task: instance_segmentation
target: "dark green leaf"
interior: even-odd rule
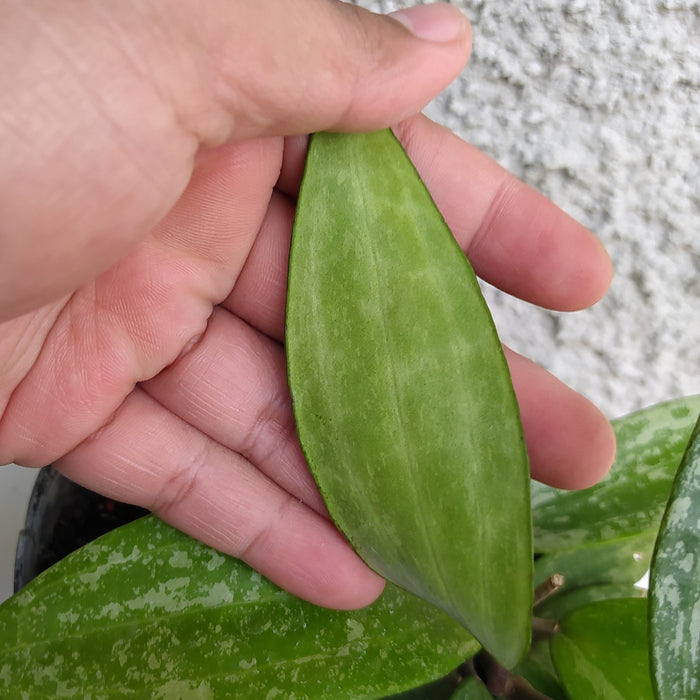
[[[532,498],[535,551],[544,552],[577,547],[585,543],[600,542],[657,530],[668,498],[676,471],[700,408],[700,395],[659,404],[613,421],[618,441],[618,451],[615,463],[607,476],[593,487],[580,491],[561,491],[536,482],[532,483]]]
[[[366,562],[384,576],[438,606],[466,626],[506,666],[513,666],[528,648],[530,626],[532,558],[527,459],[515,397],[499,339],[474,274],[400,144],[389,131],[359,135],[319,134],[312,137],[299,199],[291,249],[286,336],[289,377],[299,436],[308,462],[334,520]]]
[[[150,517],[113,531],[61,561],[0,607],[0,696],[4,698],[37,697],[121,698],[126,697],[173,698],[374,698],[415,686],[448,672],[477,650],[476,642],[444,613],[390,584],[378,601],[367,609],[341,613],[316,607],[287,594],[238,561],[224,556]]]
[[[515,674],[520,676],[530,683],[535,689],[553,700],[569,700],[559,680],[551,659],[549,644],[549,640],[542,640],[533,644],[528,654],[514,670]]]
[[[618,599],[599,602],[575,610],[561,621],[561,631],[551,639],[552,657],[559,676],[571,700],[653,700],[653,695],[649,671],[646,617],[646,599]]]
[[[700,419],[694,431],[680,467],[660,530],[650,576],[650,635],[652,647],[652,672],[658,698],[662,700],[692,700],[700,698]]]
[[[463,682],[455,691],[450,700],[493,700],[492,695],[482,681],[475,677],[470,677]]]

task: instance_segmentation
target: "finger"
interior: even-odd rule
[[[0,417],[3,417],[11,397],[38,357],[50,331],[65,302],[64,300],[21,317],[0,324]],[[2,461],[3,457],[8,458],[0,446],[0,463],[5,464],[13,460]]]
[[[357,608],[371,603],[381,592],[383,581],[363,563],[331,523],[297,500],[255,469],[248,461],[201,434],[137,389],[127,399],[109,424],[101,431],[58,462],[56,467],[69,478],[107,496],[149,508],[167,522],[222,552],[242,559],[283,588],[298,596],[320,605],[336,608]]]
[[[421,108],[460,72],[468,56],[470,33],[465,16],[448,5],[428,6],[400,15],[403,23],[341,2],[325,0],[271,0],[162,3],[151,0],[139,3],[48,3],[32,0],[4,7],[0,86],[0,141],[4,145],[0,181],[0,237],[3,253],[0,281],[0,319],[12,317],[69,292],[108,267],[164,217],[187,186],[198,149],[262,135],[308,132],[323,129],[365,130],[389,124]],[[424,41],[407,28],[408,23],[430,38]]]
[[[276,187],[280,191],[296,201],[298,194],[305,165],[309,139],[309,135],[302,135],[288,136],[284,138],[283,158],[280,173]]]
[[[227,311],[220,309],[213,314],[204,333],[195,346],[152,380],[142,385],[145,391],[167,409],[230,450],[239,453],[285,490],[323,515],[327,516],[324,504],[308,469],[298,442],[287,383],[284,351],[280,345]]]
[[[466,64],[471,45],[471,31],[466,17],[456,8],[445,3],[402,10],[387,18],[349,3],[308,0],[291,4],[278,0],[239,4],[232,13],[229,2],[212,9],[216,23],[194,23],[199,46],[216,46],[234,56],[204,54],[199,57],[208,65],[205,73],[220,72],[213,93],[227,116],[225,124],[230,129],[229,115],[233,115],[237,139],[262,134],[303,134],[323,129],[360,131],[378,128],[418,112],[457,76]],[[181,105],[184,114],[192,114],[192,105]],[[265,27],[265,36],[262,42],[259,27]]]
[[[600,299],[608,289],[612,275],[611,260],[595,236],[542,195],[520,181],[487,156],[443,127],[420,115],[399,125],[397,132],[450,228],[480,277],[506,292],[540,306],[565,311],[586,308]]]
[[[584,488],[598,482],[609,469],[615,456],[615,435],[609,422],[595,406],[582,396],[565,385],[541,367],[507,348],[506,354],[520,408],[533,478],[558,488],[575,489]]]
[[[256,240],[231,292],[222,305],[257,329],[278,341],[282,342],[284,334],[284,319],[290,242],[295,210],[294,203],[285,196],[275,193],[272,198]]]

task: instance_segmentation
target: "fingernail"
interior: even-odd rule
[[[466,23],[466,18],[456,7],[443,3],[437,4],[419,5],[393,12],[388,15],[397,20],[416,36],[421,39],[442,43],[451,41],[458,37],[462,32]]]

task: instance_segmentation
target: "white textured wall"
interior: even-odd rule
[[[597,402],[611,418],[681,394],[700,393],[700,3],[696,0],[539,0],[451,0],[465,11],[474,26],[473,56],[461,77],[427,109],[429,115],[472,142],[592,229],[608,247],[617,271],[610,294],[592,310],[569,315],[547,312],[488,289],[486,295],[503,339]],[[413,4],[403,0],[356,0],[358,4],[383,13]]]

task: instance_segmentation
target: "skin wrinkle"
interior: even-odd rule
[[[138,300],[149,313],[142,315],[130,314],[129,308],[122,308],[118,297],[108,290],[104,295],[100,294],[99,299],[107,300],[94,306],[114,321],[110,327],[121,328],[126,332],[125,346],[133,346],[135,381],[145,381],[176,359],[180,347],[190,342],[192,338],[204,332],[212,304],[205,289],[193,289],[190,296],[192,303],[191,322],[182,329],[183,335],[173,340],[173,355],[169,357],[159,357],[163,354],[162,339],[159,335],[157,317],[172,314],[171,298],[173,279],[162,280],[150,276],[149,283],[138,293]],[[186,285],[194,275],[190,270],[194,265],[183,265],[183,270],[178,270]],[[131,287],[129,294],[134,295],[134,286],[131,282],[131,276],[125,274],[120,276],[122,283]],[[146,276],[153,273],[155,265],[149,264],[140,266]],[[139,357],[150,365],[141,371],[137,370]],[[143,249],[157,246],[154,240],[143,243]],[[165,255],[156,254],[155,256],[145,256],[150,259],[165,259]],[[94,313],[94,317],[100,317],[102,313]],[[170,273],[177,266],[170,267]]]
[[[501,180],[492,197],[491,202],[482,219],[481,223],[472,237],[466,250],[467,256],[477,257],[483,247],[498,245],[489,239],[489,234],[493,227],[494,223],[502,212],[508,209],[518,184],[516,179],[504,170]],[[509,251],[505,248],[499,246],[499,254],[508,255]]]
[[[281,487],[325,517],[327,512],[306,466],[298,441],[285,379],[284,360],[279,344],[221,308],[210,322],[205,336],[194,351],[180,363],[172,365],[167,372],[174,372],[173,379],[184,395],[167,397],[163,392],[163,379],[147,383],[142,387],[162,405],[186,421],[199,426],[205,420],[224,422],[227,414],[233,422],[229,432],[221,430],[209,431],[209,437],[253,463]],[[217,360],[216,356],[208,354],[208,349],[215,344],[228,325],[229,319],[241,325],[235,334],[237,347],[226,346],[226,356],[250,355],[256,365],[264,367],[273,362],[272,374],[281,378],[269,387],[264,378],[252,384],[265,395],[256,409],[256,400],[249,401],[236,384],[241,408],[228,409],[221,403],[225,398],[218,395],[221,384],[216,371],[209,381],[205,379],[209,369],[213,364],[218,368],[226,359]],[[210,358],[205,365],[202,360],[205,356]],[[196,378],[185,381],[184,376]]]
[[[260,189],[266,196],[269,187],[270,198],[274,192],[274,182],[280,170],[282,154],[277,138],[256,140],[256,148],[237,153],[227,146],[202,153],[196,167],[195,174],[200,184],[196,186],[203,207],[209,206],[209,215],[206,220],[184,221],[184,215],[168,219],[168,225],[159,227],[154,231],[153,240],[159,242],[165,251],[174,251],[206,263],[211,263],[214,268],[227,267],[231,262],[228,250],[220,251],[224,242],[228,248],[233,228],[239,231],[238,237],[251,239],[247,242],[249,249],[244,259],[231,272],[226,292],[211,297],[212,303],[219,303],[230,294],[258,237],[249,235],[249,230],[255,226],[258,230],[268,211],[261,214],[256,206],[238,207],[234,223],[228,210],[214,216],[221,199],[231,188],[231,176],[236,177],[238,173],[256,173],[256,179],[261,180]],[[274,160],[267,162],[269,156],[274,156]],[[266,164],[263,170],[260,165],[261,161]]]
[[[69,388],[69,395],[58,399],[66,399],[65,409],[70,410],[71,405],[75,406],[75,395],[82,395],[85,413],[94,416],[94,403],[101,403],[100,393],[92,389],[93,386],[114,388],[120,387],[119,397],[122,401],[133,389],[137,381],[132,379],[128,370],[130,363],[128,349],[131,342],[130,329],[121,326],[118,322],[106,324],[95,322],[101,315],[95,314],[92,308],[76,308],[76,305],[68,305],[61,316],[68,316],[63,327],[59,326],[59,345],[63,354],[58,365],[69,366],[75,371],[71,375],[74,381],[55,387],[59,390]],[[100,357],[100,361],[97,367],[97,378],[88,372],[86,366],[92,356]],[[93,299],[89,299],[88,306],[102,306],[96,294]],[[119,330],[122,337],[117,342],[113,336],[115,328]],[[105,307],[102,313],[116,319],[111,310]],[[75,383],[86,389],[82,394],[75,391]],[[114,403],[119,406],[120,400]]]
[[[231,416],[236,427],[228,443],[224,434],[218,437],[211,432],[209,436],[227,449],[234,448],[242,457],[260,465],[276,465],[262,468],[270,478],[284,486],[295,498],[300,498],[318,512],[326,516],[325,507],[316,493],[298,444],[288,391],[284,377],[284,359],[281,347],[258,330],[223,309],[219,309],[213,316],[201,341],[193,351],[169,368],[182,391],[187,392],[180,410],[174,413],[184,420],[192,422],[192,411],[221,421],[227,415]],[[213,355],[205,366],[202,360],[230,320],[240,325],[236,335],[236,347],[227,348],[226,355],[250,355],[254,364],[264,367],[274,363],[270,375],[280,375],[280,381],[274,383],[272,395],[266,393],[253,415],[255,401],[247,401],[244,397],[240,418],[236,417],[239,411],[232,412],[219,404],[218,381],[210,389],[205,376],[211,364],[221,364]],[[161,400],[163,383],[157,380],[142,385],[146,392],[168,410],[172,412],[179,399],[171,397],[169,401]],[[252,384],[261,391],[268,391],[265,380]],[[185,375],[198,377],[184,384],[177,379]],[[192,408],[186,407],[194,401]],[[301,471],[299,465],[305,465]]]
[[[322,500],[315,491],[309,496],[302,497],[312,483],[310,475],[306,469],[300,473],[294,469],[294,465],[305,462],[296,434],[296,427],[291,411],[290,399],[287,393],[280,391],[270,402],[266,402],[264,407],[257,414],[252,427],[248,432],[248,439],[242,443],[239,451],[243,456],[260,464],[270,464],[274,461],[277,465],[276,479],[282,482],[281,475],[285,475],[285,481],[292,485],[292,490],[287,489],[291,496],[306,504],[324,517],[330,517]],[[294,462],[290,462],[284,455],[290,448],[293,452]],[[275,412],[283,413],[284,419],[280,421],[275,418]],[[269,446],[261,449],[260,444]]]
[[[237,551],[236,556],[246,561],[250,560],[254,552],[265,551],[265,544],[273,534],[273,525],[278,526],[284,522],[286,513],[290,510],[293,503],[293,499],[288,493],[285,498],[279,498],[275,510],[274,516],[268,518],[264,521],[262,526],[256,529],[247,539],[245,543],[239,542],[237,546]]]
[[[239,450],[244,454],[250,454],[266,432],[270,431],[274,434],[280,434],[286,437],[290,435],[293,424],[290,407],[290,398],[285,382],[277,382],[275,386],[272,395],[268,395],[261,403],[250,424]],[[284,366],[284,357],[282,347],[276,344],[266,344],[266,348],[260,346],[260,341],[264,342],[264,335],[261,339],[255,338],[255,347],[249,347],[248,353],[256,356],[257,364],[274,365],[273,371],[280,366]],[[271,447],[268,454],[259,455],[260,462],[264,462],[275,449]],[[243,320],[237,319],[241,323],[250,328],[253,333],[258,332]],[[276,416],[280,414],[284,416],[284,421],[278,421]],[[231,313],[221,309],[219,313],[228,314]],[[274,445],[278,441],[270,441]]]
[[[182,433],[188,433],[196,437],[198,433],[153,397],[147,394],[139,384],[100,427],[56,463],[59,470],[65,471],[66,462],[70,462],[71,456],[74,452],[86,451],[90,452],[106,441],[120,450],[112,455],[108,452],[105,456],[121,473],[126,474],[125,465],[139,472],[148,474],[151,480],[155,479],[159,488],[147,498],[129,500],[139,505],[157,511],[165,515],[196,491],[197,478],[199,471],[206,462],[206,458],[216,446],[215,442],[209,439],[200,440],[202,447],[191,456],[187,463],[165,480],[160,479],[160,471],[149,469],[149,459],[134,459],[124,452],[120,446],[124,420],[133,420],[132,414],[136,406],[152,403],[159,411],[155,420],[151,421],[147,429],[149,442],[163,432],[165,422],[175,420],[179,429],[178,441],[182,439]],[[131,483],[117,479],[112,482],[117,486],[118,491],[114,496],[122,499],[125,485],[129,488]],[[139,447],[131,445],[128,452],[140,453]],[[168,459],[171,468],[177,463]],[[68,469],[69,478],[74,478]]]
[[[271,399],[265,401],[256,414],[248,431],[245,439],[241,444],[240,451],[244,454],[256,454],[261,462],[268,462],[270,458],[278,449],[278,445],[289,440],[292,433],[293,422],[287,411],[289,400],[288,395],[280,388]],[[271,446],[261,452],[256,448],[259,443],[267,443]],[[281,439],[272,440],[263,438],[268,432]],[[288,420],[282,422],[277,420],[276,415],[281,412]]]
[[[274,190],[272,194],[269,206],[257,237],[239,274],[237,281],[228,297],[222,302],[222,306],[261,332],[277,342],[283,343],[284,335],[284,320],[282,311],[285,307],[287,267],[292,223],[294,216],[294,204],[287,195]],[[249,308],[252,302],[255,306],[254,312]]]
[[[145,11],[149,5],[135,2],[130,3],[133,12],[122,17],[131,19],[132,14],[138,16],[135,26],[124,27],[113,19],[112,15],[102,3],[96,0],[92,0],[91,6],[100,17],[102,22],[111,29],[116,40],[113,45],[125,59],[132,72],[139,82],[153,90],[161,104],[168,106],[177,127],[174,131],[191,136],[192,147],[192,166],[198,146],[204,141],[203,134],[197,131],[193,124],[203,119],[186,119],[177,108],[178,102],[177,90],[167,89],[158,75],[159,64],[171,65],[177,62],[181,67],[179,74],[185,73],[189,65],[179,59],[189,54],[181,48],[182,36],[171,30],[172,24],[168,21],[162,21],[162,12],[154,17]],[[139,35],[138,30],[146,26],[150,35],[157,38],[151,43],[162,51],[167,48],[167,58],[163,61],[151,60],[147,51],[140,47],[133,37]],[[172,47],[181,47],[177,52]],[[197,84],[196,80],[190,84]]]
[[[13,405],[13,399],[30,374],[33,366],[46,350],[46,346],[52,333],[54,325],[59,317],[64,314],[70,299],[66,299],[65,303],[55,305],[56,314],[52,324],[49,328],[34,356],[30,360],[28,355],[24,357],[28,362],[29,370],[17,381],[4,402],[3,409],[0,415],[0,438],[4,434],[11,433],[15,443],[23,444],[26,453],[31,453],[32,448],[47,447],[42,443],[32,439],[32,432],[31,425],[27,425],[28,421],[23,420],[23,413],[17,418],[14,411],[11,415],[7,409]],[[23,457],[21,451],[11,452],[13,443],[11,440],[9,448],[3,453],[2,448],[2,440],[0,440],[0,462],[4,464],[15,463],[23,465],[36,467],[43,466]],[[21,320],[26,317],[20,317],[17,321]],[[13,423],[8,427],[9,420]],[[3,377],[6,371],[3,367]]]
[[[2,332],[0,336],[0,355],[3,359],[2,371],[0,378],[0,401],[2,408],[0,412],[0,422],[2,418],[2,412],[11,399],[11,394],[24,377],[24,369],[31,366],[41,352],[53,324],[68,300],[63,300],[45,307],[36,313],[28,314],[3,324]],[[13,327],[18,329],[17,338],[13,333]],[[8,344],[13,346],[12,350],[8,351]]]
[[[29,17],[42,34],[47,43],[67,68],[60,73],[65,76],[78,77],[71,82],[76,87],[80,89],[87,98],[99,120],[108,126],[112,134],[110,141],[134,168],[142,180],[150,184],[155,191],[161,190],[159,194],[164,193],[160,184],[154,177],[155,171],[145,160],[139,149],[127,146],[131,140],[128,129],[117,121],[113,113],[114,104],[107,104],[103,95],[104,85],[96,89],[89,78],[92,68],[74,54],[76,47],[65,45],[63,37],[45,20],[38,8],[33,8],[31,3],[19,5]],[[116,35],[121,41],[109,43],[110,49],[116,45],[121,55],[125,57],[137,78],[143,77],[136,68],[132,53],[124,50],[125,38],[118,33]],[[139,80],[149,91],[155,87],[151,82]],[[114,23],[109,22],[113,29]]]
[[[68,322],[67,334],[72,334],[74,340],[65,345],[83,349],[76,353],[75,366],[80,366],[82,358],[89,358],[95,348],[86,348],[84,339],[91,337],[90,329],[96,337],[95,345],[104,349],[98,355],[103,359],[116,360],[120,358],[119,367],[113,370],[107,375],[100,375],[98,383],[103,386],[107,377],[114,375],[130,378],[124,390],[123,396],[127,396],[136,384],[149,378],[159,371],[160,367],[147,368],[146,365],[159,349],[157,337],[151,328],[113,304],[109,296],[104,295],[99,285],[93,284],[93,297],[80,305],[79,313],[71,313],[76,305],[68,307],[71,318]],[[151,301],[150,295],[145,295],[144,302]],[[86,377],[86,384],[92,381],[90,377]],[[108,363],[103,362],[99,365],[104,368]],[[138,370],[140,364],[142,369]]]
[[[136,382],[129,379],[130,374],[123,369],[129,364],[123,356],[118,368],[113,364],[121,357],[114,349],[123,346],[112,337],[106,342],[104,325],[94,323],[98,315],[86,310],[85,301],[78,307],[69,300],[61,309],[31,368],[15,388],[13,396],[24,383],[35,379],[34,367],[48,353],[52,356],[54,367],[70,366],[73,370],[68,383],[60,383],[51,390],[52,400],[59,414],[65,412],[73,417],[82,416],[82,420],[91,420],[95,417],[94,402],[101,403],[101,396],[90,390],[92,386],[108,387],[122,386],[114,405],[118,407],[123,399],[131,393]],[[25,457],[40,446],[45,450],[50,446],[44,441],[20,439],[24,431],[19,427],[31,422],[33,415],[27,417],[20,403],[20,411],[11,413],[11,426],[0,424],[0,437],[10,431],[14,436],[14,443],[23,446],[10,461],[37,467],[43,464]],[[98,382],[84,370],[85,363],[93,356],[100,357],[99,369],[101,374]],[[86,290],[92,290],[92,297],[86,305],[100,306],[94,284],[83,288],[80,293],[81,298],[86,298]],[[131,337],[128,332],[117,323],[109,324],[110,333],[121,327],[127,348]],[[77,434],[75,442],[65,447],[66,452],[73,451],[83,440],[82,434]],[[46,375],[42,384],[53,383],[55,374]],[[86,388],[84,392],[76,391],[77,386]],[[105,307],[103,313],[112,311]],[[80,396],[80,402],[76,402],[75,397]],[[110,372],[103,371],[110,366]],[[49,457],[44,463],[53,460]],[[72,300],[79,296],[74,294]]]
[[[44,62],[56,73],[56,66],[62,66],[51,83],[41,82],[50,93],[40,100],[49,107],[54,101],[57,87],[63,86],[63,103],[77,102],[76,119],[61,119],[61,111],[52,110],[55,124],[62,126],[62,132],[47,137],[45,127],[38,136],[39,141],[47,142],[48,148],[42,150],[43,160],[61,158],[70,177],[72,166],[86,160],[80,152],[101,158],[112,180],[111,187],[103,187],[106,177],[85,176],[73,191],[66,191],[71,178],[52,184],[47,176],[32,184],[36,189],[45,190],[54,201],[59,214],[56,225],[75,230],[87,227],[97,213],[93,204],[102,198],[100,210],[105,208],[105,200],[118,211],[113,224],[117,228],[123,209],[128,209],[134,199],[158,202],[164,199],[172,186],[172,168],[153,167],[153,161],[161,160],[167,149],[173,150],[174,139],[146,138],[147,132],[170,131],[182,142],[182,135],[178,135],[172,110],[158,98],[154,107],[155,87],[134,76],[131,62],[127,61],[111,39],[106,42],[97,64],[90,65],[80,57],[91,49],[97,39],[81,37],[73,43],[61,41],[61,32],[74,34],[74,28],[63,21],[54,27],[49,19],[39,15],[31,3],[20,5],[20,12],[45,34],[43,50],[51,59]],[[114,251],[113,236],[85,229],[82,247]],[[125,229],[137,232],[145,222],[140,220],[135,226],[127,219],[126,226],[121,226],[120,237]],[[188,149],[191,160],[199,142],[192,140]],[[104,73],[99,85],[95,85],[94,74],[99,69]],[[38,222],[25,217],[17,223],[33,226]],[[84,197],[87,189],[97,190],[96,196]],[[129,108],[130,101],[141,106],[141,110]],[[165,212],[155,212],[153,223]],[[159,172],[168,174],[165,179],[156,177]],[[59,256],[56,262],[60,269],[63,258]],[[182,179],[179,185],[183,190],[187,180]],[[30,77],[38,70],[30,66]],[[41,172],[52,172],[52,167],[46,167]],[[100,29],[97,36],[110,33]],[[29,170],[31,163],[27,162],[23,168]],[[16,178],[15,189],[22,182]]]
[[[199,476],[203,466],[209,459],[216,443],[206,439],[196,454],[190,457],[186,464],[179,466],[170,476],[168,480],[161,482],[161,489],[154,496],[148,507],[164,519],[168,520],[168,514],[174,511],[187,509],[187,504],[198,490]]]

